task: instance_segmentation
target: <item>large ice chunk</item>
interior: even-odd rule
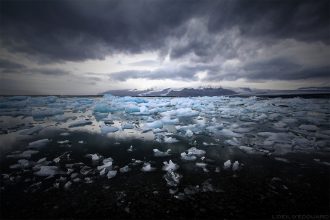
[[[157,149],[153,149],[154,155],[156,157],[161,157],[170,156],[170,153],[171,149],[169,149],[165,152],[161,151]]]
[[[178,169],[179,167],[180,166],[172,162],[172,160],[169,160],[169,162],[166,161],[162,163],[164,164],[164,165],[162,169],[165,171],[169,172],[170,171],[174,171]]]
[[[39,149],[44,147],[51,141],[48,139],[39,139],[41,140],[34,141],[29,143],[28,146],[30,148]]]

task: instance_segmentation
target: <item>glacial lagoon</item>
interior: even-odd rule
[[[211,97],[172,98],[168,97],[120,97],[105,95],[101,97],[12,96],[0,98],[0,142],[1,218],[35,217],[42,218],[164,218],[270,218],[282,215],[329,215],[330,155],[330,99],[324,98]]]

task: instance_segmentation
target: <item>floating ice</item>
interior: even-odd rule
[[[131,145],[127,150],[127,152],[132,152],[133,150],[133,146]]]
[[[318,127],[314,125],[310,125],[302,124],[304,125],[300,125],[299,128],[305,130],[310,131],[314,131],[318,130]]]
[[[242,137],[242,134],[239,134],[232,131],[228,129],[222,129],[222,130],[218,132],[220,134],[227,137]]]
[[[103,160],[103,165],[99,166],[97,166],[97,170],[101,171],[100,172],[100,175],[104,175],[107,170],[111,170],[112,169],[113,159],[110,157]]]
[[[181,152],[181,159],[188,161],[193,161],[197,159],[197,157],[199,157],[203,156],[206,152],[203,150],[198,149],[195,147],[191,147],[193,148],[187,149],[188,153],[183,152],[182,154]]]
[[[64,189],[67,190],[69,190],[70,186],[71,188],[72,183],[73,182],[69,181],[64,185]]]
[[[235,161],[232,166],[232,170],[235,171],[237,171],[239,169],[240,165],[238,161]]]
[[[291,162],[287,159],[279,157],[274,157],[275,160],[282,162],[288,163]]]
[[[156,157],[161,157],[170,156],[170,153],[171,149],[169,149],[165,152],[163,152],[157,149],[153,149],[154,155]]]
[[[189,129],[188,129],[185,134],[185,136],[190,137],[192,137],[193,136],[193,132]]]
[[[117,172],[116,170],[110,170],[107,174],[107,178],[110,179],[116,176]]]
[[[70,128],[84,126],[93,124],[92,123],[92,121],[86,120],[78,120],[80,121],[76,121],[70,124],[69,125],[68,127]]]
[[[34,141],[29,143],[28,147],[30,148],[39,149],[45,146],[50,142],[49,139],[42,139],[40,140]]]
[[[203,150],[198,149],[195,147],[191,147],[193,148],[188,149],[188,154],[199,156],[203,156],[206,152]]]
[[[179,141],[175,138],[169,137],[167,137],[165,136],[164,139],[164,143],[175,143]]]
[[[193,161],[197,159],[197,157],[195,155],[191,154],[189,154],[184,152],[182,153],[181,154],[181,159],[184,160],[189,161]]]
[[[165,171],[169,172],[170,171],[174,171],[178,169],[179,167],[180,166],[172,162],[172,160],[169,160],[169,162],[166,161],[162,163],[164,164],[164,165],[162,169]]]
[[[230,169],[230,168],[232,164],[233,163],[229,160],[227,160],[224,164],[224,169]]]
[[[125,129],[134,129],[134,125],[129,123],[127,123],[123,125],[122,127],[123,131]]]
[[[22,169],[30,167],[32,164],[30,163],[31,162],[25,159],[21,159],[17,161],[17,164],[12,165],[11,164],[10,169],[17,169],[21,168]]]
[[[31,158],[31,155],[39,153],[39,151],[33,150],[27,150],[21,153],[7,155],[7,158]]]
[[[35,126],[31,128],[22,130],[18,133],[21,135],[32,135],[37,133],[43,129],[43,127],[39,125],[37,126]]]
[[[97,161],[101,159],[103,157],[101,155],[97,154],[87,154],[86,157],[88,157],[92,159],[93,161]]]
[[[123,173],[129,172],[131,169],[131,167],[130,169],[128,165],[125,166],[119,169],[120,172]]]
[[[32,115],[34,119],[42,119],[46,117],[62,114],[64,113],[64,111],[60,109],[46,109],[44,110],[34,110],[32,111]]]
[[[251,154],[251,153],[255,153],[255,149],[251,148],[253,147],[243,146],[239,146],[239,149],[246,153]]]
[[[58,144],[69,144],[71,142],[69,140],[66,140],[62,141],[57,141]]]
[[[207,164],[202,162],[198,162],[197,161],[196,166],[202,168],[206,168]]]
[[[163,124],[161,120],[157,120],[159,121],[155,121],[150,123],[146,123],[145,125],[145,129],[150,129],[163,128]]]
[[[175,187],[180,183],[180,180],[182,177],[180,174],[176,173],[171,170],[169,171],[163,176],[168,186]]]
[[[117,132],[119,130],[118,128],[113,126],[101,125],[101,133],[104,134]]]
[[[141,171],[146,172],[150,172],[155,170],[157,168],[151,167],[151,164],[146,162],[143,164],[143,168],[142,166]]]
[[[58,172],[58,167],[54,166],[41,166],[39,171],[33,173],[38,176],[45,176],[43,177],[49,176],[53,176],[57,174]]]

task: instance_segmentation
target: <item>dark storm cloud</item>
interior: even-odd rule
[[[2,46],[13,52],[21,52],[38,57],[40,62],[74,61],[79,61],[89,59],[103,59],[107,54],[116,52],[135,53],[150,50],[158,50],[165,46],[167,37],[179,38],[186,33],[184,23],[193,18],[206,18],[207,31],[211,34],[222,32],[232,28],[238,28],[243,36],[255,38],[263,38],[267,40],[282,38],[289,38],[310,41],[321,41],[329,43],[329,1],[325,0],[315,1],[288,1],[258,0],[240,1],[236,0],[214,1],[204,1],[186,0],[182,1],[170,0],[160,0],[150,1],[146,0],[130,1],[126,0],[116,1],[80,1],[76,0],[62,1],[1,1],[0,13],[1,17],[1,38]],[[188,39],[186,46],[173,50],[171,55],[174,59],[192,51],[199,57],[208,56],[208,48],[212,47],[212,42],[200,40]]]
[[[219,71],[209,71],[209,75],[206,79],[207,81],[222,80],[236,80],[242,78],[244,78],[250,81],[278,80],[286,80],[284,81],[293,80],[298,80],[321,79],[329,81],[330,77],[330,65],[328,65],[317,67],[305,67],[301,65],[291,62],[285,59],[280,59],[276,58],[271,60],[255,62],[247,64],[240,71],[236,72],[221,72],[221,68],[219,66]]]
[[[272,0],[251,0],[247,1],[235,0],[230,1],[220,1],[214,9],[210,17],[208,26],[210,31],[218,32],[229,27],[238,26],[243,35],[261,38],[267,37],[274,38],[290,38],[309,41],[323,41],[329,43],[330,39],[329,25],[330,21],[330,2],[326,0],[315,1],[311,0],[292,0],[288,1]]]
[[[212,68],[205,65],[200,65],[195,67],[189,66],[183,66],[175,68],[165,68],[157,69],[152,71],[148,71],[142,70],[143,71],[135,70],[123,71],[110,74],[110,79],[120,81],[124,81],[128,79],[136,79],[140,78],[156,80],[165,79],[171,79],[189,81],[196,80],[197,78],[195,75],[197,72]]]
[[[76,61],[88,59],[102,59],[106,54],[115,52],[123,52],[134,53],[158,48],[164,44],[164,38],[183,22],[192,16],[198,15],[197,11],[204,7],[197,1],[129,1],[125,0],[119,1],[74,1],[1,1],[1,27],[2,44],[12,51],[24,52],[29,54],[42,55],[47,56],[48,58],[62,61],[69,60]]]
[[[21,64],[11,61],[5,59],[1,59],[0,57],[0,72],[3,73],[9,73],[18,71],[24,68],[25,68],[25,66]]]
[[[291,63],[286,60],[279,59],[275,59],[265,62],[255,63],[247,65],[244,69],[247,72],[246,77],[250,80],[306,80],[315,78],[318,79],[320,78],[329,79],[330,75],[330,65],[326,66],[305,68],[302,66],[292,63]],[[242,77],[241,75],[237,77]]]
[[[90,59],[103,59],[108,55],[123,53],[127,55],[148,52],[157,52],[163,59],[169,52],[171,61],[178,60],[178,65],[162,68],[152,71],[133,70],[135,66],[155,66],[161,64],[150,60],[128,63],[132,70],[109,74],[111,79],[119,81],[142,78],[151,79],[170,79],[190,81],[200,80],[195,74],[200,71],[207,71],[208,75],[205,80],[213,81],[232,80],[243,78],[253,81],[264,80],[308,80],[316,78],[329,79],[329,66],[316,53],[329,54],[324,52],[330,48],[330,0],[292,0],[288,1],[270,0],[155,0],[112,0],[108,1],[98,0],[93,1],[81,0],[47,0],[7,1],[0,1],[0,46],[12,54],[24,54],[37,63],[44,63],[72,61],[84,61]],[[60,76],[76,77],[70,71],[48,68],[34,68],[17,63],[12,60],[0,60],[0,73],[35,74],[51,77]],[[291,52],[285,48],[289,47],[305,52],[304,57],[314,63],[303,64],[299,52]],[[240,66],[227,68],[222,64],[231,59],[240,60]],[[259,49],[267,52],[265,60],[255,56]],[[88,80],[92,83],[99,82],[99,78],[82,77],[82,81]],[[313,50],[308,48],[318,48],[320,44],[325,49]],[[186,59],[185,65],[180,64],[180,60]],[[288,44],[282,43],[291,40]]]

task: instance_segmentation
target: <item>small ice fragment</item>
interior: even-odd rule
[[[155,170],[157,168],[151,167],[151,164],[146,162],[143,164],[143,168],[142,166],[141,171],[146,172],[151,172]]]
[[[274,157],[274,159],[281,162],[289,163],[291,162],[287,159],[279,157]]]
[[[216,167],[215,170],[216,173],[220,173],[220,168],[218,167]]]
[[[157,149],[153,149],[154,155],[156,157],[161,157],[170,156],[170,153],[171,149],[169,149],[165,152],[163,152]]]
[[[67,132],[62,132],[64,133],[60,133],[60,136],[69,136],[71,134]]]
[[[132,152],[133,151],[133,147],[132,144],[129,148],[128,150],[127,148],[127,152]]]
[[[107,178],[110,179],[116,176],[117,172],[116,170],[110,170],[107,174]]]
[[[40,159],[36,162],[37,164],[45,162],[47,158],[45,157]]]
[[[169,160],[169,162],[166,161],[162,163],[164,164],[164,165],[162,169],[163,169],[163,170],[168,172],[177,170],[179,167],[180,166],[172,162],[172,160]]]
[[[119,131],[119,130],[118,128],[113,126],[101,125],[100,128],[101,128],[101,132],[102,134],[113,133]]]
[[[193,148],[188,149],[188,154],[193,155],[199,156],[199,157],[204,155],[206,152],[203,150],[198,149],[195,147],[191,147]]]
[[[85,141],[81,140],[77,142],[80,144],[84,144],[84,142]]]
[[[230,168],[232,164],[230,160],[227,160],[224,164],[224,169],[229,169]]]
[[[207,164],[205,163],[198,162],[197,161],[196,166],[202,168],[206,168]]]
[[[21,153],[8,155],[5,157],[10,158],[31,158],[32,155],[35,154],[39,153],[39,151],[33,150],[27,150]]]
[[[244,146],[239,146],[239,149],[248,154],[254,153],[255,151],[252,147]]]
[[[33,173],[36,175],[39,176],[53,176],[57,174],[58,172],[58,167],[54,166],[41,166],[39,171]]]
[[[70,186],[71,188],[72,183],[73,182],[69,181],[64,185],[64,189],[67,190],[69,190]]]
[[[188,129],[185,134],[185,136],[190,137],[192,137],[193,136],[193,132],[189,129]]]
[[[170,187],[169,192],[171,195],[172,195],[178,192],[178,188],[172,189]]]
[[[66,140],[62,141],[57,141],[58,144],[69,144],[71,142],[69,140]]]
[[[182,153],[181,154],[181,159],[184,160],[189,161],[193,161],[197,159],[197,157],[196,156],[192,154],[188,154],[184,152]]]
[[[112,167],[112,161],[109,161],[105,163],[103,161],[104,164],[100,166],[97,166],[97,169],[100,170],[111,169]]]
[[[318,127],[314,125],[310,125],[302,124],[304,125],[300,125],[299,128],[303,130],[311,131],[315,131],[318,130]]]
[[[232,169],[233,171],[237,171],[239,168],[239,163],[240,162],[236,161],[233,163]]]
[[[129,172],[131,170],[128,165],[125,166],[119,169],[120,172],[123,173]]]
[[[47,145],[47,143],[51,142],[48,140],[50,139],[42,139],[40,140],[34,141],[29,143],[28,147],[31,148],[33,148],[38,149],[43,147]]]
[[[72,123],[68,126],[70,128],[84,126],[93,124],[92,123],[92,121],[86,120],[78,120],[80,121],[76,121]]]
[[[128,129],[134,129],[134,125],[132,124],[127,123],[123,125],[122,128],[123,130]]]
[[[180,180],[182,177],[181,175],[172,171],[167,172],[164,176],[163,176],[168,186],[175,187],[179,184]]]
[[[175,143],[179,141],[175,138],[169,137],[164,137],[164,143]]]
[[[89,174],[92,170],[89,166],[84,166],[80,169],[80,173],[83,175],[85,175]]]
[[[88,157],[92,159],[92,161],[96,161],[100,160],[102,156],[101,156],[98,154],[87,154],[86,157]]]

